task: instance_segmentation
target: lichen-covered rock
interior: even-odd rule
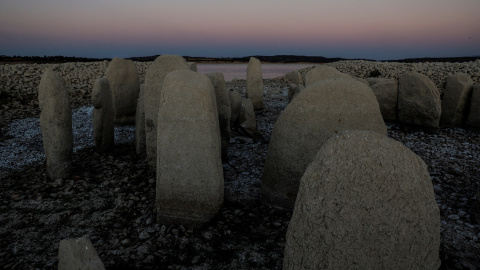
[[[231,108],[231,127],[234,127],[240,125],[239,121],[241,112],[242,102],[242,97],[237,91],[233,90],[229,92],[229,100]]]
[[[59,258],[58,269],[61,270],[104,270],[105,268],[103,263],[99,257],[96,251],[88,237],[84,237],[76,239],[67,239],[61,240],[59,245],[58,260]]]
[[[46,165],[48,174],[51,179],[65,178],[71,175],[73,148],[72,115],[70,104],[68,91],[66,88],[63,78],[56,72],[51,69],[47,69],[41,79],[38,92],[39,106],[41,111],[40,116],[40,123],[43,143],[46,159]]]
[[[217,72],[213,73],[205,74],[211,81],[214,87],[217,107],[218,117],[220,129],[221,139],[221,144],[222,160],[226,161],[228,157],[228,147],[230,140],[231,133],[230,128],[231,109],[230,104],[228,93],[226,89],[223,73]]]
[[[162,89],[163,78],[169,73],[176,70],[189,70],[189,67],[186,61],[183,57],[176,55],[161,55],[155,59],[146,72],[145,78],[144,89],[145,130],[146,142],[146,157],[148,165],[152,171],[155,171],[157,150],[157,120]]]
[[[291,208],[294,204],[300,180],[308,165],[313,159],[318,150],[328,138],[345,130],[369,130],[378,132],[382,135],[386,135],[386,127],[382,118],[379,106],[375,96],[369,87],[355,80],[351,79],[338,79],[322,80],[306,88],[288,105],[276,121],[271,137],[262,178],[262,189],[265,199],[271,204]]]
[[[255,110],[260,110],[264,108],[263,97],[263,78],[261,64],[257,58],[251,57],[248,64],[247,69],[246,84],[247,82],[246,91],[246,97],[250,99],[253,105]]]
[[[114,114],[112,96],[108,79],[106,78],[100,78],[95,83],[92,92],[92,103],[94,107],[92,114],[93,114],[93,123],[94,129],[93,133],[96,150],[100,153],[105,153],[113,151],[115,146],[114,143]]]
[[[115,123],[120,124],[133,124],[135,120],[136,101],[138,97],[139,89],[139,76],[138,71],[133,61],[121,58],[115,57],[110,63],[106,71],[106,77],[108,80],[110,85],[113,102],[113,106],[115,115]]]
[[[287,232],[284,262],[283,269],[395,269],[438,269],[440,265],[439,253],[440,239],[440,216],[427,166],[423,160],[402,144],[378,133],[367,131],[347,131],[339,136],[334,136],[322,146],[302,177],[294,210]]]
[[[305,87],[307,87],[320,80],[323,80],[335,78],[344,78],[349,79],[353,78],[350,75],[343,73],[339,71],[333,67],[324,65],[319,65],[317,66],[316,66],[311,70],[305,74]]]
[[[379,104],[382,115],[385,120],[396,121],[397,117],[398,88],[398,81],[393,79],[375,78],[368,79],[368,81],[372,90],[376,97]]]
[[[157,141],[158,145],[157,168],[156,197],[157,221],[161,224],[182,224],[190,226],[200,226],[209,221],[219,210],[223,204],[224,186],[223,171],[221,159],[220,132],[219,128],[214,89],[210,80],[205,76],[189,70],[173,71],[165,77],[162,89],[161,104],[159,108]]]
[[[441,110],[440,92],[433,82],[425,75],[416,72],[412,72],[404,72],[399,78],[398,103],[398,120],[403,123],[416,125],[430,129],[438,129],[440,120]]]
[[[462,125],[466,117],[466,110],[468,109],[469,101],[471,94],[473,86],[473,82],[470,76],[466,74],[462,73],[457,73],[454,75],[448,77],[444,91],[443,99],[441,105],[441,116],[440,120],[442,125],[450,127],[458,126]]]
[[[136,153],[140,155],[144,155],[146,150],[145,126],[145,121],[144,98],[144,87],[143,83],[140,87],[140,91],[139,96],[137,100],[136,116],[135,123],[135,141]]]
[[[469,126],[473,127],[480,128],[480,84],[473,86],[472,94],[470,102],[470,105],[469,112],[466,124]]]

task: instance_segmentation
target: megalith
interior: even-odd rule
[[[372,90],[376,97],[379,104],[382,115],[385,120],[393,121],[397,121],[397,111],[398,89],[398,81],[394,79],[378,78],[369,78],[368,81]]]
[[[441,110],[440,92],[433,82],[425,75],[415,72],[408,71],[403,73],[399,77],[398,104],[397,115],[400,122],[419,126],[434,130],[438,129],[440,120]]]
[[[188,62],[189,68],[192,72],[193,71],[197,72],[197,64],[194,62]]]
[[[246,86],[246,97],[250,99],[253,104],[255,110],[260,110],[264,108],[263,97],[263,79],[261,63],[258,59],[254,57],[250,57],[250,59],[247,67]]]
[[[439,269],[441,262],[439,257],[440,239],[440,214],[434,195],[431,179],[426,165],[420,157],[415,154],[401,143],[375,132],[367,131],[346,131],[339,135],[332,136],[320,149],[302,177],[292,217],[287,230],[283,269],[374,269]]]
[[[108,79],[106,78],[100,78],[95,81],[92,93],[92,101],[94,108],[92,113],[93,115],[93,122],[94,130],[93,132],[96,151],[100,153],[105,153],[113,151],[115,146],[114,143],[114,114],[111,90]]]
[[[208,222],[219,210],[223,204],[224,186],[223,171],[221,159],[221,142],[214,88],[210,80],[204,75],[188,70],[180,70],[169,73],[164,79],[158,116],[157,139],[158,147],[157,160],[156,197],[157,221],[161,224],[182,224],[195,227]]]
[[[318,150],[328,138],[345,130],[370,130],[385,135],[386,129],[377,100],[371,89],[367,86],[353,79],[338,79],[321,80],[305,88],[284,110],[276,121],[271,137],[262,178],[262,190],[264,197],[268,203],[282,207],[290,208],[294,205],[300,179]]]
[[[217,72],[213,73],[205,74],[211,81],[214,87],[217,107],[219,125],[220,129],[221,141],[221,146],[222,160],[226,161],[228,157],[228,148],[231,134],[230,127],[231,109],[230,104],[229,95],[226,89],[223,73]]]
[[[288,99],[290,103],[305,87],[304,88],[303,84],[289,84]]]
[[[146,157],[149,168],[154,171],[156,164],[157,142],[157,119],[159,108],[162,89],[163,78],[169,73],[176,70],[189,70],[189,67],[186,61],[183,57],[176,55],[162,55],[157,57],[147,70],[145,75],[144,92],[145,127],[146,145]]]
[[[339,71],[335,68],[330,66],[324,65],[318,65],[305,74],[305,87],[307,87],[318,81],[323,80],[335,78],[342,78],[349,79],[353,78],[350,75],[343,73]]]
[[[58,260],[59,258],[58,269],[61,270],[104,270],[105,268],[103,263],[99,257],[88,236],[76,239],[67,239],[61,240],[59,245]]]
[[[109,81],[113,102],[114,113],[115,115],[114,120],[116,124],[133,124],[135,120],[136,102],[139,91],[139,76],[138,71],[133,61],[121,58],[114,57],[108,66],[106,73],[106,77]]]
[[[231,126],[235,127],[239,125],[240,124],[239,122],[242,104],[242,98],[240,94],[235,90],[231,90],[230,92],[229,90],[229,100],[231,108]]]
[[[254,108],[253,104],[250,99],[246,98],[242,98],[241,109],[241,111],[239,121],[241,126],[245,129],[255,129],[257,128],[255,114]]]
[[[136,114],[135,125],[135,143],[136,153],[140,155],[146,154],[145,153],[146,149],[145,126],[145,121],[144,98],[144,86],[143,83],[140,87],[140,91],[139,96],[137,100]]]
[[[69,94],[63,79],[59,74],[51,69],[47,69],[41,78],[38,93],[40,113],[40,123],[43,143],[46,159],[46,166],[48,174],[51,179],[56,179],[69,177],[71,173],[73,149],[72,115],[69,98]]]
[[[473,127],[480,128],[480,84],[478,84],[473,87],[471,99],[469,112],[466,124],[471,127]]]
[[[458,126],[462,125],[466,117],[466,110],[468,109],[469,103],[468,103],[471,95],[473,86],[473,82],[469,75],[462,73],[457,73],[447,78],[446,85],[444,91],[443,99],[441,103],[441,116],[440,121],[442,125],[450,127]]]

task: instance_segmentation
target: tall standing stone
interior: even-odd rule
[[[241,123],[239,121],[241,112],[242,104],[242,97],[237,91],[233,90],[229,92],[229,100],[231,108],[231,126],[237,126]]]
[[[441,124],[447,126],[451,127],[458,126],[462,125],[466,117],[466,111],[469,105],[469,99],[471,95],[473,86],[473,82],[469,75],[462,73],[456,73],[456,74],[447,78],[443,99],[441,105]]]
[[[162,55],[157,57],[147,70],[145,75],[144,92],[145,127],[146,145],[146,152],[147,162],[151,170],[155,170],[157,150],[157,121],[162,89],[162,84],[165,76],[169,73],[176,70],[189,70],[189,67],[186,61],[183,57],[176,55]]]
[[[228,157],[228,147],[231,133],[230,128],[231,110],[229,97],[226,88],[223,73],[217,72],[213,73],[205,74],[211,81],[214,87],[217,107],[218,117],[220,129],[221,139],[221,144],[222,160],[226,161]]]
[[[351,79],[339,79],[321,80],[304,89],[285,109],[276,121],[271,137],[262,178],[262,189],[265,199],[271,204],[291,208],[294,204],[300,180],[308,165],[313,159],[318,150],[328,138],[345,130],[368,130],[375,131],[383,135],[386,135],[386,127],[382,118],[379,106],[375,96],[369,87],[355,80]]]
[[[96,149],[99,153],[104,153],[114,151],[114,114],[112,96],[108,79],[104,78],[101,78],[95,81],[92,93],[92,102],[94,107],[93,112],[93,120],[94,132],[93,132]]]
[[[145,121],[144,98],[144,87],[143,83],[140,87],[139,99],[138,97],[137,102],[137,104],[135,124],[135,141],[136,153],[140,155],[146,154],[145,153],[146,149],[145,126]]]
[[[292,217],[288,227],[283,269],[438,269],[440,265],[439,251],[440,243],[440,214],[435,199],[431,179],[426,165],[423,160],[402,144],[378,133],[367,131],[347,131],[340,135],[334,136],[323,145],[302,177]]]
[[[480,128],[480,84],[478,84],[473,87],[471,100],[470,105],[469,114],[467,120],[467,125],[473,127]]]
[[[305,74],[305,87],[307,87],[318,81],[323,80],[337,78],[342,78],[349,79],[353,78],[350,75],[343,73],[339,71],[335,68],[330,66],[324,65],[320,65],[316,66],[311,70]]]
[[[250,99],[252,102],[255,110],[259,110],[264,108],[263,97],[263,78],[261,64],[257,58],[251,57],[248,64],[247,69],[246,84],[247,82],[246,91],[246,97]]]
[[[61,240],[59,246],[59,251],[58,256],[59,260],[58,267],[59,270],[104,270],[105,268],[103,263],[100,259],[96,251],[88,237],[83,237],[78,239],[69,239]]]
[[[71,175],[73,148],[72,115],[69,98],[69,94],[63,79],[59,74],[51,69],[47,69],[42,76],[39,87],[38,93],[40,113],[40,121],[43,143],[46,159],[47,172],[51,179],[65,178]]]
[[[133,61],[116,57],[113,58],[108,67],[106,73],[106,77],[110,84],[113,101],[113,106],[115,114],[115,123],[120,124],[133,124],[135,120],[136,102],[139,91],[139,76],[138,71]]]
[[[190,226],[199,226],[209,221],[219,210],[223,203],[224,181],[220,150],[220,134],[213,83],[205,76],[192,71],[179,70],[170,73],[165,77],[162,89],[161,104],[159,108],[157,141],[158,145],[157,168],[156,196],[157,222],[163,224],[184,224]]]
[[[440,120],[441,110],[440,92],[433,82],[425,75],[415,72],[408,71],[400,75],[399,79],[398,102],[398,120],[403,123],[416,125],[428,128],[433,130],[438,129]]]
[[[398,91],[398,81],[393,79],[377,78],[369,78],[368,81],[372,90],[376,97],[379,104],[382,115],[385,120],[396,121],[397,119],[397,113]]]

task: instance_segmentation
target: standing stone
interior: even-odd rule
[[[439,257],[440,237],[440,214],[435,199],[431,179],[426,165],[423,160],[402,144],[378,133],[367,131],[347,131],[340,135],[334,136],[323,145],[302,177],[292,217],[288,227],[283,269],[439,269],[441,261]]]
[[[255,114],[254,108],[253,104],[250,99],[246,98],[242,98],[240,118],[239,117],[240,125],[245,129],[255,129],[257,128]]]
[[[223,73],[217,72],[213,73],[205,74],[211,81],[214,87],[216,100],[221,139],[221,146],[222,160],[226,161],[228,157],[228,148],[231,134],[230,127],[231,110],[229,97],[226,88]]]
[[[262,189],[265,199],[271,204],[289,208],[293,207],[298,189],[299,182],[308,165],[313,159],[318,150],[328,138],[345,130],[369,130],[378,132],[382,135],[386,135],[386,127],[382,118],[378,103],[371,89],[367,86],[355,80],[351,79],[338,79],[322,80],[304,89],[285,109],[276,121],[271,137],[262,178]]]
[[[59,270],[104,270],[105,268],[103,263],[100,259],[96,251],[88,237],[83,237],[76,239],[69,239],[61,240],[59,246],[59,251],[58,256],[59,260],[58,267]]]
[[[477,181],[477,188],[476,197],[476,201],[474,204],[473,213],[472,218],[473,216],[473,222],[480,225],[480,179],[478,180]]]
[[[438,129],[440,120],[441,110],[440,92],[433,82],[425,75],[415,72],[404,72],[399,78],[398,105],[398,120],[403,123],[411,124],[420,126],[435,130]]]
[[[296,84],[294,85],[304,84],[303,79],[299,71],[293,71],[289,73],[288,74],[290,78],[290,84]]]
[[[290,102],[305,88],[302,84],[289,84],[288,98],[289,102]]]
[[[229,92],[229,100],[231,108],[231,126],[237,126],[241,123],[239,121],[241,112],[242,102],[242,97],[237,91],[233,90]]]
[[[318,65],[320,66],[316,66],[311,70],[305,74],[305,87],[307,87],[318,81],[323,80],[337,78],[342,78],[349,79],[353,78],[350,75],[343,73],[339,71],[335,68],[330,66],[324,65]]]
[[[369,78],[368,81],[370,83],[370,87],[375,95],[379,104],[382,115],[385,120],[396,121],[397,117],[397,112],[398,90],[398,83],[395,79],[373,78]]]
[[[59,74],[51,69],[47,69],[42,76],[39,86],[38,95],[40,112],[40,121],[43,143],[46,159],[46,165],[48,174],[51,179],[65,178],[71,175],[73,148],[72,115],[69,98],[69,94],[63,79]]]
[[[478,84],[473,87],[471,100],[469,112],[467,120],[467,125],[473,127],[480,128],[480,84]],[[479,198],[478,195],[477,198]]]
[[[251,57],[248,64],[247,68],[247,72],[246,83],[247,83],[246,90],[246,97],[250,99],[253,104],[255,110],[260,110],[264,108],[263,97],[263,79],[261,63],[257,58]]]
[[[161,224],[183,224],[189,226],[200,226],[210,220],[219,210],[223,203],[224,182],[221,158],[220,134],[214,88],[210,80],[205,76],[189,70],[185,71],[173,71],[165,77],[162,89],[161,104],[158,115],[158,127],[157,140],[158,146],[157,167],[156,197],[157,221]]]
[[[137,102],[136,112],[135,127],[135,141],[136,153],[140,155],[146,154],[145,153],[146,149],[145,126],[145,121],[144,98],[144,87],[143,83],[140,87],[139,99],[138,97]]]
[[[113,106],[115,114],[115,124],[133,124],[135,120],[136,102],[139,91],[139,76],[138,71],[133,61],[115,57],[113,58],[108,67],[106,73],[106,77],[108,80],[110,85],[113,102]]]
[[[447,78],[446,87],[445,87],[443,99],[441,105],[441,124],[450,127],[458,126],[462,125],[466,117],[466,110],[468,106],[469,99],[472,92],[473,82],[469,75],[462,73],[456,73],[456,74]]]
[[[192,72],[193,71],[197,72],[197,64],[194,62],[188,62],[189,68]]]
[[[153,62],[147,70],[145,75],[144,92],[145,127],[146,145],[146,154],[148,166],[154,171],[156,166],[157,140],[157,120],[162,89],[162,84],[165,76],[169,73],[176,70],[189,70],[189,67],[186,61],[183,57],[175,55],[161,55]]]
[[[114,150],[114,114],[112,96],[108,79],[102,78],[95,81],[92,93],[92,102],[94,107],[93,112],[93,120],[94,130],[93,132],[96,149],[98,153],[106,153]]]

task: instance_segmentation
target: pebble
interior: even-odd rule
[[[143,241],[144,240],[149,239],[151,237],[149,233],[145,231],[144,231],[140,233],[139,238],[139,239]]]

